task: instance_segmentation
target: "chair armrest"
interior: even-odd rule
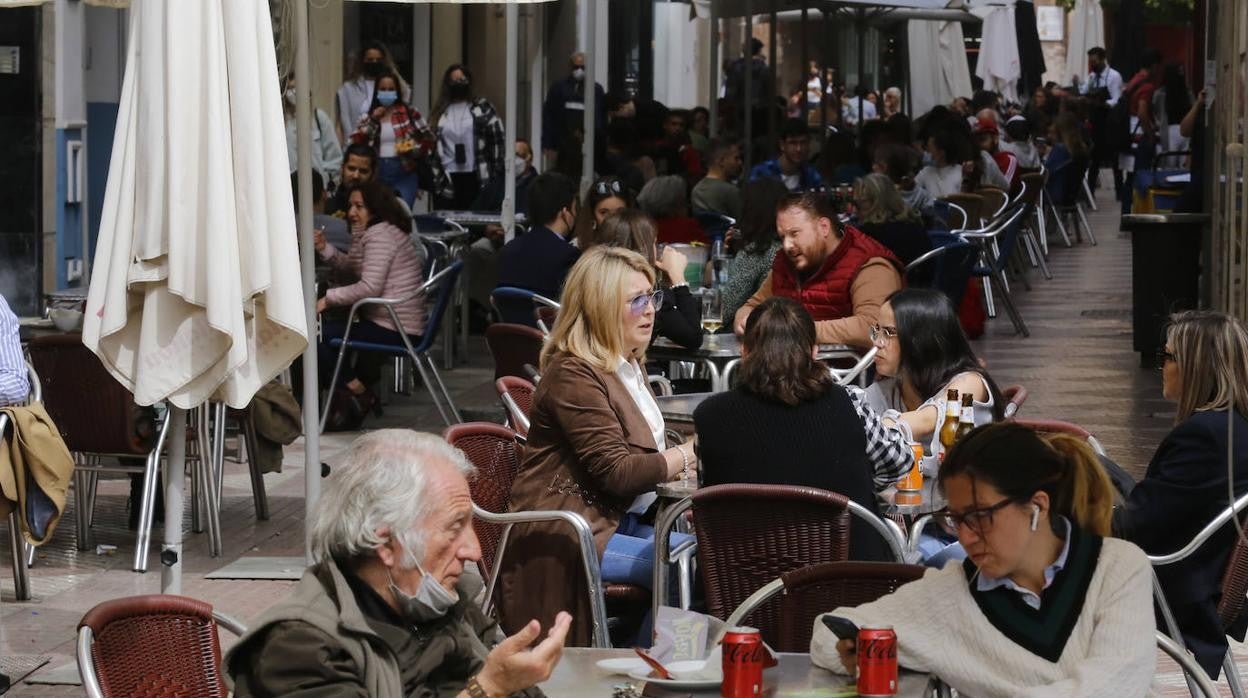
[[[828,368],[830,372],[837,383],[843,386],[847,385],[857,378],[872,362],[878,352],[878,347],[873,346],[855,365],[847,369]]]
[[[1185,546],[1179,550],[1166,555],[1149,555],[1148,558],[1153,566],[1161,566],[1171,564],[1183,560],[1204,544],[1207,540],[1223,526],[1230,522],[1232,518],[1240,515],[1248,505],[1248,494],[1244,494],[1235,500],[1233,505],[1223,510],[1211,521]]]
[[[659,396],[669,396],[673,395],[673,389],[671,381],[662,375],[648,375],[647,380],[650,385],[656,392]]]
[[[776,578],[757,590],[748,597],[731,613],[714,639],[712,646],[717,645],[722,641],[724,635],[731,629],[742,624],[743,619],[765,602],[784,590],[783,578]]]
[[[543,511],[496,513],[489,512],[473,504],[473,515],[484,521],[509,527],[514,524],[561,521],[571,526],[576,533],[588,582],[592,613],[594,646],[600,648],[610,648],[602,577],[592,530],[585,518],[575,512],[565,511]],[[504,537],[496,553],[496,564],[502,560],[506,541]]]
[[[1217,688],[1209,678],[1205,671],[1198,665],[1188,651],[1176,642],[1159,631],[1155,631],[1157,646],[1180,666],[1187,680],[1194,681],[1204,695],[1208,698],[1214,698],[1220,695]]]
[[[875,514],[853,500],[848,500],[848,507],[850,514],[866,522],[885,540],[897,562],[906,562],[904,551],[906,543],[904,536],[896,523]]]
[[[932,259],[947,253],[948,246],[941,246],[933,249],[919,256],[906,265],[903,271],[907,273]]]
[[[691,497],[687,497],[665,509],[662,516],[655,522],[655,529],[654,548],[656,561],[665,561],[671,559],[670,543],[669,536],[679,518],[692,506],[693,501]],[[667,564],[655,564],[653,569],[652,618],[657,618],[658,610],[665,595],[658,591],[667,589]]]
[[[93,642],[93,632],[90,626],[84,625],[78,629],[76,648],[77,663],[82,684],[88,698],[105,698],[100,686],[98,677],[95,671],[91,654],[91,649]]]
[[[530,420],[519,407],[512,396],[508,393],[501,393],[500,398],[508,414],[515,422],[518,426],[522,427],[526,435],[530,427]]]
[[[241,637],[248,630],[244,624],[232,616],[223,612],[214,609],[212,613],[214,621],[220,626],[229,631],[237,637]]]

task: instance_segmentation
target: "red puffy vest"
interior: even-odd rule
[[[865,263],[872,258],[883,258],[901,271],[902,264],[889,249],[852,226],[845,225],[842,241],[813,275],[803,280],[799,278],[789,259],[783,252],[777,254],[772,266],[772,295],[796,300],[803,305],[815,321],[840,319],[854,315],[850,291],[854,280]]]

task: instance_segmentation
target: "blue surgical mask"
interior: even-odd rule
[[[428,573],[417,565],[416,569],[422,573],[420,584],[415,595],[410,595],[401,590],[394,582],[388,570],[389,588],[400,608],[401,615],[407,620],[414,623],[425,623],[445,616],[458,601],[458,596],[447,589]]]
[[[935,161],[931,153],[925,150],[922,154],[922,166],[935,166]]]
[[[388,107],[394,104],[398,99],[397,91],[389,90],[382,90],[377,92],[377,100],[380,105]]]

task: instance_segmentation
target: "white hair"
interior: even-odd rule
[[[884,91],[884,95],[894,97],[900,99],[902,94],[899,87],[894,86],[888,88]]]
[[[437,504],[427,498],[428,471],[439,462],[449,465],[466,478],[473,476],[476,470],[463,453],[435,435],[404,429],[382,429],[360,436],[350,445],[344,462],[333,469],[311,519],[310,535],[313,554],[319,559],[351,560],[373,556],[377,548],[390,540],[378,530],[387,529],[404,551],[402,565],[410,570],[423,557],[424,543],[418,535],[420,525]]]

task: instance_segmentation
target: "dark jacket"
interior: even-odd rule
[[[1142,480],[1136,484],[1116,522],[1119,536],[1135,543],[1151,555],[1169,554],[1182,548],[1227,505],[1227,414],[1220,412],[1198,412],[1174,428],[1158,448]],[[1216,609],[1220,596],[1219,587],[1236,535],[1233,525],[1227,525],[1184,561],[1156,568],[1159,580],[1189,648],[1193,650],[1200,664],[1215,677],[1228,646]],[[1248,491],[1248,420],[1236,413],[1234,420],[1234,477],[1236,498]],[[1245,637],[1242,618],[1231,633],[1238,639]]]
[[[701,347],[704,337],[701,326],[701,306],[700,299],[693,296],[687,285],[663,290],[663,300],[655,318],[652,340],[661,337],[665,337],[687,349],[697,349]]]
[[[459,583],[460,600],[445,617],[416,627],[408,626],[374,592],[357,579],[351,580],[334,562],[324,562],[308,569],[290,597],[264,612],[225,657],[223,664],[237,698],[277,696],[357,696],[361,698],[446,697],[458,695],[469,678],[480,672],[490,648],[501,639],[497,623],[485,616],[474,601],[466,578]],[[526,690],[526,695],[541,696],[539,689]]]
[[[922,222],[917,220],[910,222],[898,220],[881,223],[859,223],[858,228],[893,252],[903,265],[907,265],[923,254],[932,250],[932,243]]]
[[[542,137],[541,148],[549,150],[558,150],[577,128],[583,128],[584,110],[584,81],[577,81],[571,75],[551,85],[543,105]],[[598,130],[606,129],[605,90],[600,84],[595,83],[595,123]]]
[[[593,532],[598,560],[634,498],[667,479],[667,465],[644,418],[618,377],[572,355],[559,353],[542,367],[543,377],[534,396],[528,439],[511,493],[511,511],[559,510],[576,512],[585,518]],[[571,529],[561,522],[516,525],[499,574],[499,616],[505,632],[514,632],[534,617],[548,628],[560,610],[570,611],[574,620],[567,641],[568,646],[587,646],[591,639],[592,619],[578,545]]]
[[[579,257],[580,251],[553,231],[543,226],[535,226],[530,231],[505,244],[500,253],[498,286],[510,286],[529,290],[554,300],[559,298],[563,284],[568,272]],[[507,302],[499,300],[499,309],[505,322],[536,326],[532,303],[523,301]]]
[[[694,411],[703,486],[737,483],[793,485],[814,487],[842,494],[873,512],[877,511],[872,469],[866,458],[867,445],[863,425],[845,389],[836,385],[821,397],[792,407],[760,397],[741,388],[707,397]],[[891,561],[889,548],[875,531],[858,522],[851,523],[850,559]]]

